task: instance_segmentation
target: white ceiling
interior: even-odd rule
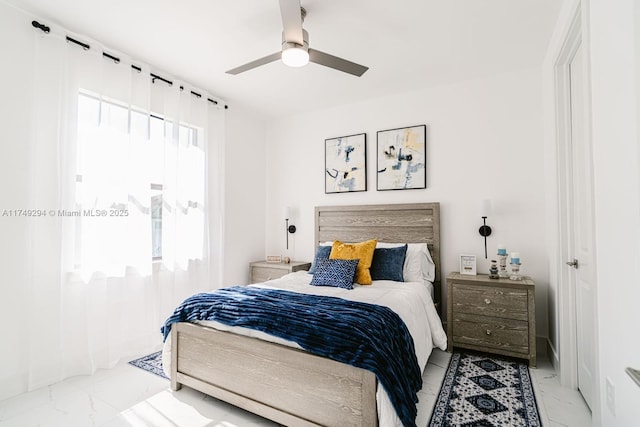
[[[86,35],[171,75],[192,83],[226,100],[231,109],[234,105],[249,107],[271,119],[387,95],[541,64],[563,0],[301,0],[308,14],[303,27],[308,30],[310,47],[368,66],[370,70],[359,78],[315,64],[296,69],[287,67],[278,61],[235,76],[229,75],[224,71],[280,50],[282,28],[278,0],[7,0],[49,23],[56,23],[75,33]]]

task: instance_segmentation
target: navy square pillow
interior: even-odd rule
[[[370,269],[371,275],[373,280],[389,280],[401,282],[404,282],[403,269],[407,248],[406,244],[403,246],[392,248],[376,248],[374,252],[372,263]]]
[[[321,259],[318,262],[310,284],[316,286],[329,286],[347,289],[353,289],[353,282],[357,265],[360,261],[357,259],[346,260],[332,259]]]
[[[331,245],[327,246],[318,246],[313,263],[308,272],[309,274],[313,274],[314,273],[319,260],[325,259],[329,259],[329,256],[332,249]]]

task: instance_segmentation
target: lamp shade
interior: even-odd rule
[[[486,217],[487,217],[491,216],[492,212],[492,203],[490,199],[485,199],[482,201],[481,212],[481,216]]]
[[[283,210],[283,214],[285,219],[290,219],[291,217],[291,212],[292,210],[290,206],[285,206]]]

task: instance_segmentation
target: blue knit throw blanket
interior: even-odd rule
[[[237,286],[220,289],[212,293],[202,293],[191,296],[182,303],[166,321],[161,331],[165,340],[169,334],[173,323],[212,320],[231,326],[238,326],[252,329],[295,342],[308,352],[372,371],[387,392],[391,402],[404,426],[415,426],[417,393],[422,386],[421,372],[416,358],[413,340],[405,324],[397,314],[387,307],[342,299],[335,297],[311,295],[279,290]]]

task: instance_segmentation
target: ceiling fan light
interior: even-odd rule
[[[286,65],[292,67],[301,67],[305,65],[309,62],[309,56],[308,51],[300,47],[290,47],[282,51],[282,62]]]

